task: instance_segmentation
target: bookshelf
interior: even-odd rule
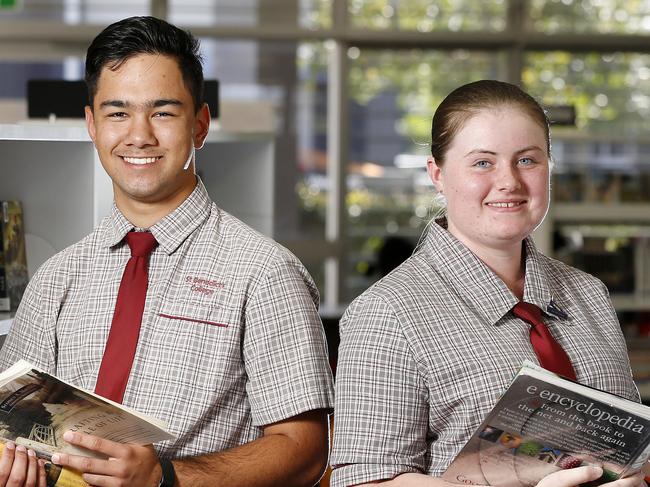
[[[551,190],[553,201],[545,222],[538,231],[544,252],[600,278],[607,286],[628,344],[633,371],[644,401],[650,402],[650,327],[650,146],[644,138],[587,135],[570,132],[555,134],[553,148],[557,166],[554,172]]]

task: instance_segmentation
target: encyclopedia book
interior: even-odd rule
[[[536,485],[540,479],[553,472],[585,465],[597,465],[603,467],[604,472],[600,479],[587,485],[594,486],[633,474],[642,468],[650,455],[650,407],[564,379],[527,361],[523,365],[508,388],[477,430],[450,465],[442,477],[447,481],[469,485],[486,485],[504,487],[526,487]]]
[[[165,423],[103,398],[93,393],[80,389],[38,369],[25,361],[21,360],[0,374],[0,451],[8,440],[35,451],[38,457],[49,460],[54,452],[63,452],[76,455],[97,456],[92,452],[69,444],[62,437],[68,429],[94,435],[113,441],[124,443],[149,444],[173,438],[172,434],[167,431]],[[86,485],[79,473],[47,463],[47,487],[74,487]]]

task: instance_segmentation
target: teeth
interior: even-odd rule
[[[122,158],[127,162],[131,164],[136,164],[140,165],[149,164],[154,162],[159,158],[155,157],[140,158],[134,157],[126,157],[126,156]]]
[[[512,208],[520,205],[522,203],[516,202],[498,202],[496,203],[489,203],[489,206],[492,206],[502,208]]]

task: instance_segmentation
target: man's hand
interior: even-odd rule
[[[71,444],[105,455],[109,459],[99,459],[61,453],[52,456],[52,462],[61,466],[67,466],[82,472],[84,480],[90,485],[100,487],[128,487],[132,486],[157,487],[161,479],[162,473],[158,459],[152,445],[142,446],[138,445],[117,443],[94,436],[76,432],[67,431],[64,435],[64,439]]]
[[[16,446],[13,442],[7,442],[0,457],[0,486],[5,487],[46,487],[46,475],[43,461],[37,459],[35,452],[27,449],[21,445]]]

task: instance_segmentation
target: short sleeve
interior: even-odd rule
[[[246,305],[243,356],[248,379],[247,390],[254,425],[260,426],[286,419],[307,411],[324,408],[331,409],[333,405],[333,388],[324,330],[317,311],[318,293],[306,270],[297,260],[280,253]]]
[[[341,322],[341,341],[338,358],[336,384],[336,399],[334,419],[334,443],[331,462],[333,467],[332,487],[340,487],[393,478],[402,473],[426,471],[428,416],[428,393],[396,316],[387,304],[378,296],[360,297],[346,312]]]

